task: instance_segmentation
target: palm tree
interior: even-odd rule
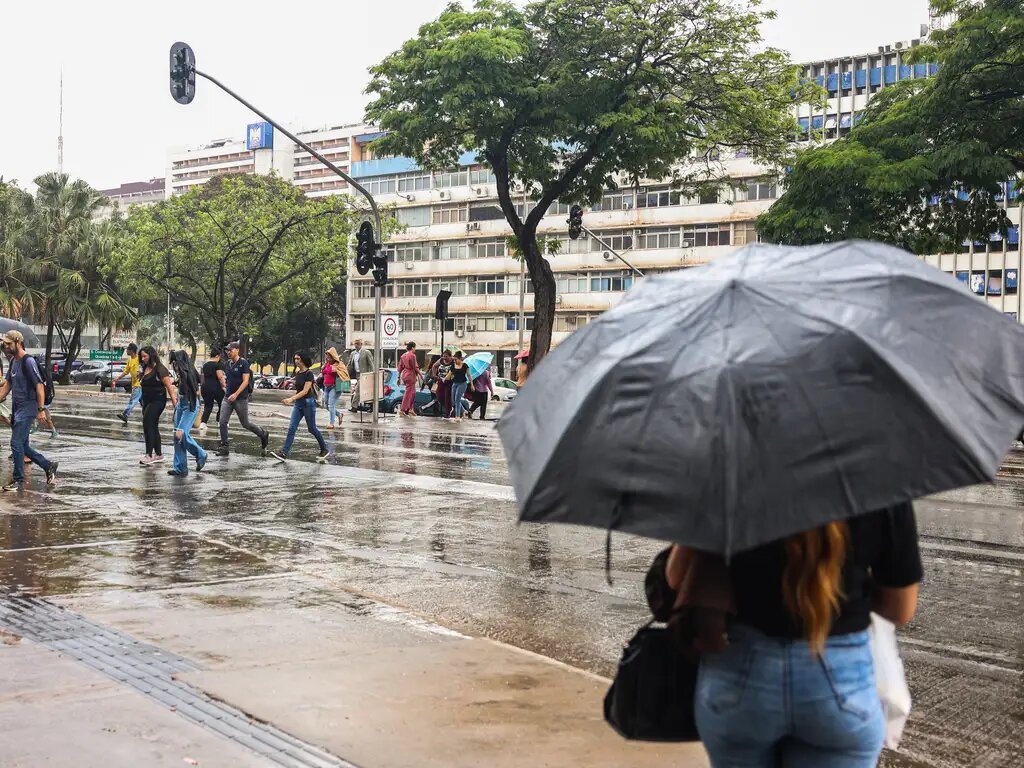
[[[60,383],[69,383],[72,365],[80,350],[82,333],[89,324],[98,323],[122,327],[130,327],[135,314],[104,279],[101,268],[119,232],[111,222],[94,222],[92,217],[105,201],[101,195],[82,180],[71,181],[65,173],[47,173],[34,180],[37,186],[33,214],[35,242],[34,267],[47,324],[46,361],[48,369],[51,364],[54,330],[58,333],[66,352],[66,361]]]
[[[34,310],[36,295],[32,288],[34,281],[30,270],[31,260],[28,255],[32,249],[32,224],[31,219],[32,197],[14,184],[6,183],[0,177],[0,313],[17,318]]]

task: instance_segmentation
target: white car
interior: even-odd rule
[[[518,391],[518,385],[512,380],[505,378],[495,378],[492,383],[494,392],[492,400],[507,402],[515,398]]]

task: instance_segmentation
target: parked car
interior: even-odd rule
[[[124,368],[124,362],[90,361],[84,361],[82,366],[76,370],[72,370],[70,377],[73,384],[98,384],[101,376],[108,371],[120,373]]]
[[[505,378],[497,378],[492,381],[494,392],[492,400],[506,402],[510,401],[515,398],[518,392],[518,385],[512,380]]]
[[[58,359],[56,358],[51,358],[52,370],[54,377],[59,376],[63,371],[67,361],[63,358]],[[84,365],[84,361],[75,359],[72,363],[72,373],[80,369]]]
[[[380,401],[380,409],[382,413],[394,414],[398,412],[405,393],[405,386],[400,382],[397,372],[393,369],[385,369],[387,373],[383,396]],[[415,414],[426,416],[440,417],[440,404],[436,402],[433,393],[428,389],[419,388],[416,393],[413,405]],[[463,398],[463,408],[468,411],[472,403],[467,398]],[[369,403],[360,406],[360,410],[370,411]]]
[[[99,375],[98,380],[102,393],[112,388],[112,380],[114,376],[120,376],[124,369],[124,363],[113,363],[108,369]],[[129,393],[131,392],[131,377],[125,376],[118,381],[117,388]]]

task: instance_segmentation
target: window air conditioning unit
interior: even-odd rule
[[[903,46],[903,42],[896,42],[894,46],[896,50],[902,50]]]
[[[431,247],[438,248],[441,246],[441,242],[436,240],[431,242]]]
[[[471,238],[467,240],[468,244],[469,245],[473,246],[477,245],[478,241],[476,238]]]
[[[561,295],[557,295],[555,301],[556,305],[561,305],[563,301],[563,297]]]
[[[451,198],[450,192],[443,190],[439,192],[439,198],[442,200],[447,200]]]
[[[623,210],[630,210],[633,208],[633,204],[628,202],[623,204]]]
[[[612,261],[616,258],[615,257],[612,253],[608,251],[604,251],[602,255],[605,261]]]
[[[455,335],[457,338],[461,338],[465,336],[465,330],[461,329],[456,329],[455,331]]]
[[[471,222],[466,225],[466,231],[480,231],[481,227],[479,222]]]
[[[483,197],[487,195],[487,189],[484,187],[475,188],[475,192],[479,197]]]
[[[401,195],[405,200],[410,202],[415,200],[415,195],[413,194],[401,194]]]
[[[414,267],[414,263],[412,262],[407,261],[406,263],[405,261],[405,268],[408,270],[412,270]]]

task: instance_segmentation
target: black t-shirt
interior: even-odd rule
[[[309,393],[303,396],[297,393],[301,393],[307,383],[315,382],[315,376],[312,371],[306,370],[295,374],[294,379],[295,390],[297,394],[296,401],[297,402],[310,397],[315,397],[314,388],[311,386]]]
[[[170,376],[169,372],[164,366],[160,365],[153,369],[144,369],[141,379],[141,387],[142,401],[144,405],[150,403],[162,401],[166,401],[167,395],[163,378]]]
[[[241,357],[235,362],[228,361],[224,364],[224,368],[226,376],[226,391],[229,396],[233,394],[241,387],[244,375],[247,374],[251,375],[251,371],[249,363],[246,359]],[[239,396],[239,399],[244,399],[248,397],[247,391],[243,391]]]
[[[468,367],[464,362],[461,366],[455,365],[452,367],[453,379],[453,383],[464,383],[468,382]]]
[[[839,613],[829,635],[840,635],[865,630],[869,625],[874,586],[894,588],[906,587],[921,581],[923,575],[915,517],[910,502],[852,518],[848,522],[850,534],[842,579],[842,596]],[[785,607],[781,586],[787,559],[784,539],[733,556],[730,569],[737,607],[737,620],[772,637],[799,638],[805,636],[799,620],[793,618]]]
[[[202,389],[209,391],[216,391],[221,389],[222,387],[216,373],[224,368],[221,362],[211,360],[206,362],[202,367],[202,377],[203,375]]]

